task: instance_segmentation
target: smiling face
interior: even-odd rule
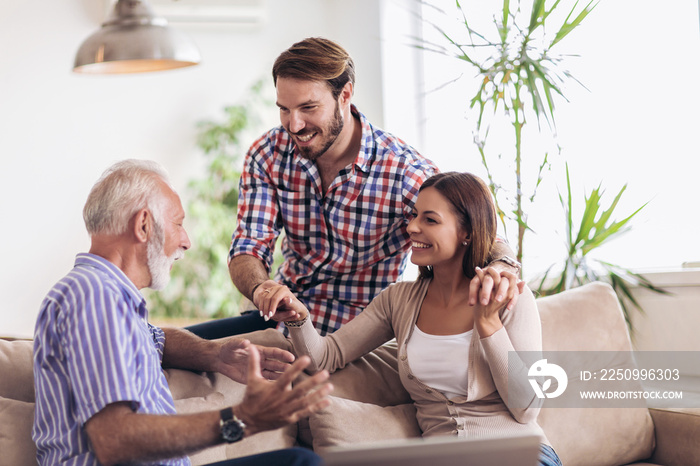
[[[277,105],[280,110],[280,117],[281,123],[291,136],[303,157],[313,161],[324,154],[335,144],[344,127],[344,120],[338,100],[334,99],[329,86],[324,81],[310,81],[279,77],[276,84],[277,92]]]
[[[164,197],[161,201],[159,221],[153,221],[153,233],[147,244],[147,264],[151,279],[150,288],[157,290],[163,289],[170,280],[170,272],[175,261],[184,257],[185,250],[190,249],[191,243],[183,225],[185,214],[178,195],[163,182],[161,186]]]
[[[460,224],[452,205],[437,189],[430,187],[420,191],[414,207],[412,220],[409,222],[407,230],[410,235],[412,246],[411,262],[420,266],[445,267],[454,267],[461,274],[462,261],[466,246],[462,244],[467,239],[467,234]]]

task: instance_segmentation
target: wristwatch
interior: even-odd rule
[[[232,443],[240,441],[244,435],[246,426],[234,413],[231,406],[220,411],[220,430],[222,439],[228,443]]]
[[[521,268],[521,263],[519,262],[515,259],[509,256],[502,256],[492,261],[492,263],[497,261],[501,261],[510,266],[519,269]]]

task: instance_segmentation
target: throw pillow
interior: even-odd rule
[[[311,415],[309,421],[313,442],[314,451],[321,452],[328,447],[352,444],[370,441],[379,441],[420,437],[421,432],[416,419],[416,409],[412,403],[383,407],[377,405],[334,397],[330,397],[332,402],[330,406]]]
[[[4,398],[0,398],[0,441],[0,466],[37,466],[36,447],[31,437],[34,412],[34,403],[26,402]]]
[[[235,443],[215,446],[190,455],[193,466],[208,464],[229,459],[241,457],[269,451],[293,447],[296,443],[297,427],[295,423],[272,431],[262,432]],[[193,413],[205,411],[219,410],[227,406],[240,403],[243,399],[246,386],[233,381],[222,374],[215,373],[192,377],[172,371],[169,383],[183,381],[190,382],[199,380],[202,385],[201,389],[205,391],[213,389],[217,391],[202,397],[194,397],[175,400],[175,407],[179,414]],[[196,386],[192,386],[187,391],[197,391]],[[182,387],[174,389],[179,391]]]
[[[0,339],[0,374],[4,374],[0,379],[0,397],[29,402],[34,402],[33,357],[33,342],[24,340],[10,341]]]
[[[647,407],[629,408],[602,408],[578,407],[545,409],[540,412],[538,422],[562,461],[567,466],[596,464],[605,465],[626,464],[648,458],[652,454],[655,444],[653,423]],[[627,352],[632,349],[627,329],[617,296],[609,285],[595,282],[537,300],[542,326],[543,351],[586,351]],[[586,390],[576,374],[569,374],[567,393],[577,393],[581,389]]]

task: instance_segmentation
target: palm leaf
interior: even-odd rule
[[[588,238],[590,237],[592,228],[595,223],[595,218],[600,207],[600,187],[599,187],[591,191],[591,194],[585,198],[585,208],[581,220],[577,237],[573,244],[574,246],[584,242]]]
[[[545,11],[545,0],[535,0],[533,4],[528,30],[530,35],[531,34],[542,24],[541,20],[544,15]]]
[[[575,240],[572,241],[574,225],[572,210],[572,192],[568,163],[566,166],[567,198],[558,193],[564,211],[567,234],[569,239],[567,243],[568,251],[563,263],[563,268],[558,277],[551,275],[554,264],[548,268],[546,272],[537,279],[539,292],[545,294],[556,292],[589,282],[600,280],[610,283],[617,295],[631,335],[635,335],[630,312],[636,311],[643,313],[643,309],[632,291],[632,287],[640,287],[656,293],[669,294],[668,291],[654,285],[644,277],[628,269],[603,261],[586,259],[589,252],[607,243],[613,238],[629,230],[631,219],[645,207],[647,202],[620,221],[611,221],[621,198],[626,189],[626,185],[621,188],[609,206],[604,207],[602,203],[602,185],[600,184],[588,195],[584,195],[584,208]]]
[[[504,0],[502,10],[502,20],[501,25],[499,28],[499,35],[502,43],[506,44],[509,29],[508,25],[508,21],[510,16],[510,0]]]
[[[564,23],[559,30],[550,44],[550,49],[559,42],[578,26],[592,11],[598,5],[598,0],[591,0],[571,23],[569,20],[573,14],[578,4],[578,0],[574,5],[568,15]]]

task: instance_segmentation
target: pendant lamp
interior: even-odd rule
[[[152,9],[145,0],[118,0],[109,16],[100,29],[85,40],[80,47],[76,55],[73,71],[78,73],[99,74],[136,73],[173,69],[195,65],[200,62],[199,52],[195,45],[183,34],[169,27],[165,19],[154,14]]]

